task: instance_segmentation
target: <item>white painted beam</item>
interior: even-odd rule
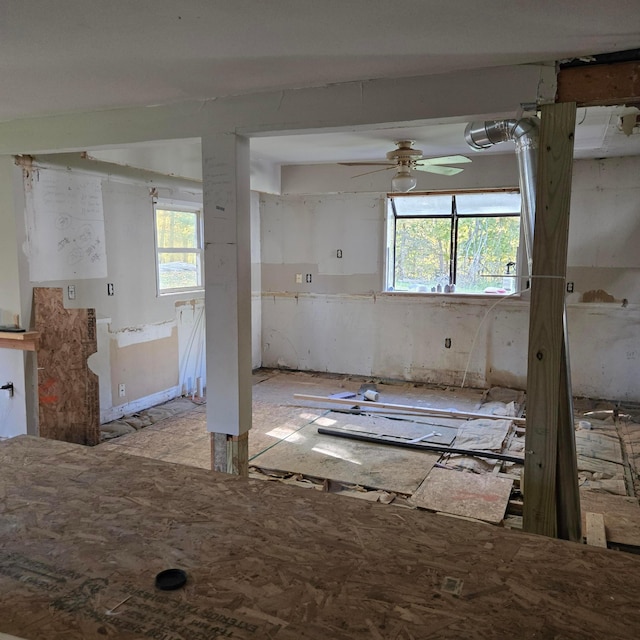
[[[191,138],[228,132],[250,135],[272,132],[298,132],[319,129],[388,126],[453,117],[474,118],[517,113],[522,103],[553,102],[556,88],[554,67],[543,64],[499,67],[428,76],[340,83],[326,86],[261,93],[151,107],[118,109],[0,122],[0,154],[36,153],[81,150],[158,140]]]

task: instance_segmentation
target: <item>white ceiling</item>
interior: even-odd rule
[[[98,0],[4,0],[0,15],[0,121],[58,113],[206,99],[228,95],[373,78],[404,77],[503,65],[548,62],[640,47],[640,14],[636,0],[543,0],[539,2],[508,0],[433,2],[422,0]],[[381,160],[397,139],[414,139],[427,156],[472,153],[463,140],[464,122],[439,122],[427,127],[260,138],[251,141],[254,156],[280,164]],[[619,113],[611,110],[582,110],[578,114],[576,157],[640,154],[640,135],[627,136],[619,131]],[[183,143],[177,156],[199,156],[199,144]],[[509,143],[491,149],[497,154],[511,151]]]
[[[458,0],[447,2],[409,0],[3,0],[0,12],[0,120],[65,112],[202,99],[242,93],[371,78],[403,77],[495,66],[549,61],[640,47],[640,14],[636,0],[526,0]]]

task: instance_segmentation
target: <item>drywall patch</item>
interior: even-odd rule
[[[160,323],[124,328],[114,332],[110,330],[116,341],[118,348],[122,348],[136,344],[169,338],[176,327],[176,320],[171,320]]]
[[[584,293],[582,297],[582,302],[589,303],[597,302],[598,303],[604,303],[615,302],[614,297],[602,289],[596,290],[591,290]]]

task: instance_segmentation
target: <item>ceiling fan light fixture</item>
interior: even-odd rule
[[[417,179],[412,175],[408,166],[400,166],[397,172],[391,180],[392,191],[397,192],[408,192],[414,189],[417,183]]]

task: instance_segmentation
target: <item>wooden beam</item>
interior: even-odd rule
[[[542,106],[536,198],[530,315],[527,390],[527,428],[525,438],[525,473],[526,485],[523,527],[525,531],[555,537],[558,533],[556,488],[558,456],[559,401],[562,379],[564,332],[563,326],[572,164],[576,106],[574,102]]]
[[[640,61],[627,62],[611,64],[597,64],[561,69],[557,77],[557,102],[574,102],[579,106],[605,106],[636,103],[640,101]]]
[[[303,394],[294,394],[294,398],[316,402],[321,402],[352,406],[359,406],[364,409],[387,409],[441,417],[470,419],[491,419],[508,420],[518,424],[524,424],[526,419],[517,417],[451,410],[439,409],[436,408],[378,402],[365,400],[333,398],[322,396]]]

